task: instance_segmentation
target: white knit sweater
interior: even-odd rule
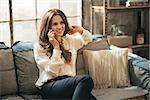
[[[65,62],[64,58],[61,57],[61,52],[63,51],[56,49],[54,49],[51,58],[48,57],[50,56],[47,56],[44,49],[40,46],[38,42],[37,41],[34,45],[34,57],[36,62],[39,69],[39,77],[36,83],[36,86],[39,87],[43,85],[46,81],[55,77],[64,75],[75,76],[76,74],[76,70],[75,65],[76,61],[77,51],[79,49],[88,43],[92,41],[91,34],[89,31],[85,30],[83,30],[82,36],[80,33],[76,32],[75,34],[71,35],[67,34],[67,35],[63,37],[63,41],[64,47],[65,49],[70,51],[72,55],[71,58],[71,63],[69,63],[69,64]]]

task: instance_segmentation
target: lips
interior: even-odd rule
[[[64,31],[62,30],[56,30],[56,35],[62,36]]]
[[[57,33],[61,33],[63,31],[56,31]]]
[[[56,31],[57,33],[61,33],[65,30],[61,29],[57,29]]]
[[[61,28],[57,28],[56,31],[57,32],[59,32],[63,30]]]

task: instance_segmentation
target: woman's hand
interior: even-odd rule
[[[52,30],[50,30],[47,35],[48,35],[49,39],[49,41],[53,46],[55,49],[60,49],[59,44],[59,43],[55,37],[55,32]]]
[[[73,25],[69,27],[71,28],[70,29],[69,33],[70,35],[75,33],[78,32],[81,34],[83,33],[83,28],[79,26]]]

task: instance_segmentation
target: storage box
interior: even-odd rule
[[[121,47],[127,47],[132,45],[132,36],[127,36],[123,35],[125,36],[108,36],[108,42],[112,45],[113,45]]]

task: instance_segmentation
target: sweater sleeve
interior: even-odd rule
[[[85,45],[92,41],[92,36],[90,32],[84,29],[82,35],[78,32],[74,34],[69,36],[69,40],[70,48],[73,48],[77,50],[81,48]]]
[[[81,35],[83,39],[83,44],[85,45],[89,43],[90,42],[92,42],[92,35],[89,31],[84,29],[82,35]]]
[[[45,52],[40,46],[36,44],[35,46],[34,44],[34,57],[36,62],[39,69],[44,70],[48,74],[52,76],[54,76],[54,77],[59,75],[60,66],[63,64],[64,64],[64,63],[61,58],[61,51],[56,49],[53,50],[53,53],[50,59],[49,56],[47,56]]]

